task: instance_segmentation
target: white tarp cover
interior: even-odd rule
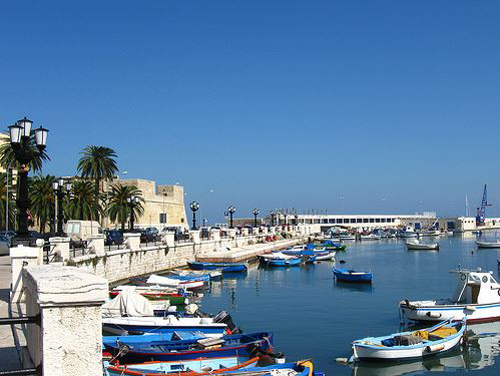
[[[173,279],[153,274],[147,279],[149,280],[145,281],[149,284],[155,284],[167,286],[176,287],[180,284],[181,280]]]
[[[137,293],[132,289],[123,289],[121,293],[112,300],[106,303],[102,307],[103,317],[119,317],[123,316],[136,317],[150,317],[154,316],[153,307],[149,301],[144,297]]]

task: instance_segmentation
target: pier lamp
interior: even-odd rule
[[[200,207],[199,203],[198,203],[195,201],[194,201],[190,203],[190,208],[192,212],[192,229],[195,230],[196,230],[196,212]]]
[[[252,212],[254,216],[254,227],[257,227],[257,217],[259,213],[259,209],[258,208],[254,208]]]
[[[63,213],[63,198],[71,192],[71,181],[64,182],[66,181],[61,177],[53,182],[53,191],[57,198],[57,224],[56,235],[60,236],[64,236],[63,227],[64,214]]]
[[[28,212],[32,203],[29,198],[28,181],[29,164],[37,157],[42,155],[46,145],[48,130],[40,126],[40,127],[32,131],[33,122],[25,117],[9,127],[10,144],[14,153],[14,158],[19,165],[18,176],[18,182],[19,189],[18,196],[16,200],[18,228],[17,234],[13,239],[13,244],[21,244],[30,242],[30,236],[28,228]]]
[[[276,214],[276,213],[273,209],[270,213],[271,222],[271,226],[274,226],[274,221]]]
[[[236,210],[236,207],[235,207],[231,205],[232,206],[229,206],[228,210],[230,217],[230,228],[233,228],[233,216]]]
[[[129,206],[130,210],[130,230],[133,231],[134,229],[134,219],[135,221],[134,210],[135,206],[137,205],[139,201],[139,197],[133,195],[127,198],[127,202]]]

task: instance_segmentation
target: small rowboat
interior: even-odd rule
[[[137,363],[147,361],[169,361],[190,360],[202,358],[218,358],[232,356],[238,356],[254,357],[268,351],[273,343],[273,337],[272,333],[263,332],[257,333],[229,335],[207,338],[197,338],[181,340],[165,341],[133,342],[127,340],[127,336],[118,337],[119,339],[108,340],[103,336],[103,345],[106,351],[110,352],[113,356],[119,356],[119,361],[125,363]],[[129,351],[122,351],[124,347]],[[153,336],[151,335],[144,335],[147,337]]]
[[[438,243],[421,243],[416,239],[412,239],[405,242],[406,246],[408,250],[439,250],[440,247]]]
[[[280,252],[275,252],[271,254],[258,256],[260,263],[266,266],[279,267],[299,266],[302,262],[302,258],[298,256],[293,256],[284,254]]]
[[[476,241],[477,247],[480,248],[489,248],[491,249],[500,248],[500,241],[492,242]]]
[[[463,342],[466,328],[465,319],[457,321],[449,320],[427,329],[392,334],[388,336],[376,337],[369,337],[354,341],[352,345],[353,351],[352,361],[369,360],[397,361],[422,358],[429,356],[433,356],[450,350]]]
[[[351,282],[366,283],[372,283],[373,274],[371,272],[357,271],[352,270],[348,269],[341,269],[333,268],[332,270],[335,276],[337,281]]]
[[[313,365],[311,361],[300,361],[295,363],[291,363],[277,364],[269,366],[261,367],[248,368],[240,371],[236,371],[226,372],[225,375],[238,376],[314,376],[325,376],[325,373],[317,371],[313,371]]]
[[[230,273],[247,272],[248,268],[245,264],[221,263],[214,263],[192,262],[188,262],[189,267],[194,270],[219,270],[223,273]]]
[[[233,371],[244,370],[250,367],[255,367],[260,357],[251,358],[238,356],[230,356],[232,357],[212,358],[201,358],[193,360],[162,362],[153,361],[138,364],[116,365],[106,365],[107,376],[137,375],[140,376],[156,376],[159,374],[169,374],[183,376],[195,376],[218,374],[222,374]]]

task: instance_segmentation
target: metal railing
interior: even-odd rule
[[[0,318],[0,325],[10,325],[12,330],[15,341],[15,345],[19,355],[22,351],[16,334],[16,330],[13,325],[22,324],[20,325],[28,324],[32,324],[41,325],[41,316],[39,313],[38,315],[13,318],[12,317],[6,318]],[[41,364],[36,367],[32,368],[27,368],[12,370],[0,370],[0,376],[11,375],[27,376],[30,375],[42,375],[42,366]],[[9,302],[9,313],[11,316],[11,308]],[[22,365],[22,360],[20,355],[20,362]]]

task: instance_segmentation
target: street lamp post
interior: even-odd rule
[[[139,201],[139,198],[135,196],[132,196],[127,198],[127,202],[130,208],[130,230],[133,231],[134,229],[134,224],[135,218],[134,213],[134,209],[136,205]]]
[[[236,210],[236,207],[235,207],[231,205],[232,206],[229,206],[228,210],[230,218],[230,228],[233,228],[233,216]]]
[[[254,216],[254,227],[257,227],[257,217],[259,213],[259,209],[255,208],[254,208],[252,212]]]
[[[195,230],[196,230],[196,212],[200,207],[199,203],[198,203],[195,201],[194,201],[190,203],[190,208],[192,212],[192,229]]]
[[[62,177],[53,182],[53,191],[57,198],[57,225],[56,234],[59,236],[64,236],[63,227],[64,214],[63,213],[63,204],[62,202],[64,197],[71,192],[71,184],[68,180],[66,183]]]
[[[20,164],[18,178],[19,194],[16,200],[18,211],[17,219],[18,221],[18,230],[15,238],[15,242],[20,243],[29,241],[30,236],[28,228],[28,214],[31,204],[29,197],[28,184],[28,179],[29,165],[35,157],[39,156],[45,148],[48,130],[40,126],[40,127],[34,130],[36,149],[32,146],[31,131],[33,122],[25,117],[9,127],[10,142],[15,156],[16,161]]]
[[[274,210],[270,212],[271,222],[271,226],[274,226],[274,221],[276,214],[276,213]]]

